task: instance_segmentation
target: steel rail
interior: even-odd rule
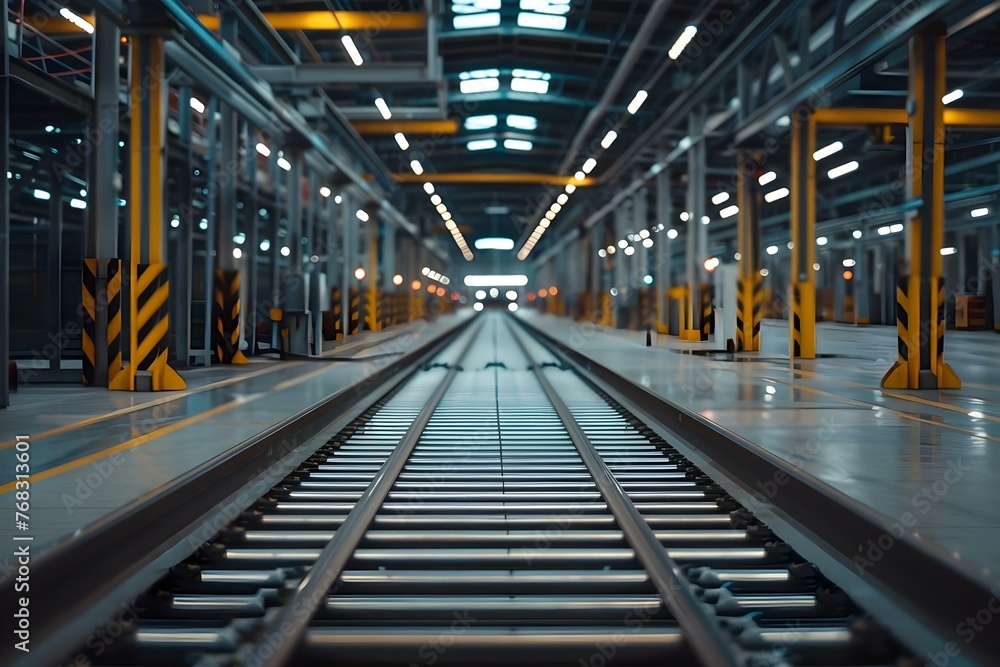
[[[325,604],[330,590],[351,558],[411,455],[421,435],[461,367],[476,338],[473,333],[435,392],[430,397],[399,443],[335,533],[333,539],[327,543],[307,575],[302,579],[293,596],[271,620],[249,655],[241,656],[242,664],[253,664],[262,667],[276,667],[288,664],[305,636],[313,617],[320,607]]]
[[[548,399],[555,409],[626,539],[639,561],[646,570],[668,609],[680,625],[692,651],[704,665],[715,667],[735,667],[742,662],[733,653],[736,649],[717,622],[708,616],[702,604],[694,595],[681,569],[667,554],[665,549],[579,425],[569,409],[552,387],[541,368],[531,355],[518,332],[508,323],[513,338],[525,356]]]
[[[868,584],[898,607],[908,609],[935,646],[954,638],[955,620],[967,617],[971,601],[992,599],[997,592],[973,567],[911,531],[893,539],[892,548],[880,552],[877,563],[866,564],[864,548],[888,535],[885,516],[818,478],[805,474],[795,466],[744,437],[706,419],[703,415],[663,398],[647,388],[635,384],[614,370],[563,344],[542,329],[519,319],[519,325],[535,335],[559,360],[566,363],[593,386],[614,396],[647,424],[666,429],[682,439],[740,487],[756,491],[760,482],[777,480],[780,485],[780,504],[775,497],[768,501],[793,526],[808,527],[808,531],[834,561],[855,572],[861,571]],[[984,664],[993,664],[1000,653],[1000,633],[984,633],[964,649],[966,654]],[[931,586],[917,585],[913,582],[935,582]]]
[[[443,335],[415,349],[399,361],[387,365],[357,385],[345,387],[257,435],[233,447],[174,480],[100,520],[73,537],[32,558],[31,654],[15,650],[12,641],[0,650],[0,664],[19,665],[57,664],[68,646],[79,645],[94,628],[94,619],[114,616],[121,603],[141,592],[163,574],[155,568],[158,558],[177,549],[190,535],[194,535],[219,512],[220,503],[225,503],[227,511],[243,511],[232,498],[265,471],[334,422],[352,418],[371,403],[366,397],[377,398],[406,378],[469,326],[469,319]],[[15,611],[19,593],[15,591],[16,568],[1,580],[0,609]],[[248,505],[257,496],[246,495]]]

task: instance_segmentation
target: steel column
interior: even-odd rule
[[[700,287],[705,279],[705,273],[702,263],[707,252],[707,230],[703,230],[701,220],[705,210],[704,195],[705,150],[703,145],[704,113],[703,106],[689,115],[689,137],[693,143],[687,154],[688,160],[688,177],[686,203],[688,215],[686,241],[686,279],[689,289],[686,319],[688,328],[680,332],[682,340],[701,340],[701,306]]]
[[[756,185],[758,176],[755,163],[744,149],[737,152],[737,187],[736,204],[739,209],[737,216],[738,239],[737,246],[740,257],[738,264],[738,275],[737,350],[760,351],[761,287],[762,283],[761,268],[761,194]]]
[[[659,230],[655,236],[655,269],[654,276],[657,296],[655,308],[656,314],[656,328],[658,333],[665,334],[669,333],[669,309],[668,294],[672,280],[671,270],[672,266],[671,247],[672,241],[666,233],[671,229],[673,210],[669,168],[665,168],[656,176],[656,225]]]
[[[203,341],[204,359],[206,367],[212,364],[212,338],[214,287],[214,257],[216,253],[215,230],[217,223],[217,198],[215,194],[215,185],[218,181],[219,125],[217,118],[220,104],[217,98],[213,97],[206,103],[208,118],[207,132],[208,150],[205,161],[206,165],[206,179],[209,185],[209,193],[206,199],[206,210],[205,217],[207,224],[204,235],[205,245],[203,312],[204,322]]]
[[[862,326],[870,324],[870,297],[873,272],[869,264],[866,250],[859,240],[855,240],[852,257],[855,261],[855,265],[852,269],[853,273],[855,312],[855,324]],[[834,276],[839,267],[834,267]]]
[[[353,284],[354,258],[356,250],[355,232],[356,228],[354,216],[352,212],[353,204],[353,198],[345,193],[342,198],[342,205],[339,212],[341,230],[342,246],[341,303],[342,332],[345,340],[350,332],[350,289]]]
[[[0,408],[5,408],[10,404],[9,387],[6,375],[8,371],[10,348],[10,226],[9,187],[1,187],[0,192],[0,373],[5,374],[0,382]],[[9,169],[10,122],[9,106],[10,102],[9,50],[10,40],[6,38],[8,34],[8,12],[3,10],[0,22],[4,38],[0,40],[0,173],[6,174]]]
[[[365,322],[369,331],[379,331],[380,327],[378,307],[379,285],[379,269],[378,265],[379,255],[379,225],[380,217],[377,212],[372,212],[370,219],[366,224],[367,230],[366,238],[368,246],[367,274],[365,279],[367,283],[367,304]]]
[[[623,292],[628,289],[626,278],[626,271],[628,258],[625,254],[623,249],[618,247],[619,241],[625,238],[628,231],[627,227],[628,223],[624,203],[615,210],[613,220],[613,242],[617,249],[613,264],[612,287],[616,289],[617,294],[612,301],[612,326],[624,328],[627,323],[627,318],[623,318],[621,314],[627,300]]]
[[[180,366],[185,368],[190,365],[191,340],[191,314],[193,266],[193,227],[196,223],[192,204],[193,192],[192,177],[194,165],[192,134],[193,113],[190,104],[191,90],[188,86],[179,89],[178,108],[179,134],[185,157],[179,177],[175,185],[174,193],[177,199],[177,208],[180,222],[177,232],[173,265],[176,269],[174,279],[174,294],[171,311],[174,324],[176,357]]]
[[[301,274],[303,265],[303,209],[301,196],[303,176],[303,162],[302,155],[298,152],[285,158],[291,162],[291,169],[288,173],[288,206],[289,238],[291,271],[296,274]]]
[[[907,227],[905,275],[900,275],[897,290],[897,330],[899,341],[899,358],[882,379],[882,386],[888,388],[919,389],[959,388],[960,379],[944,361],[944,281],[940,251],[943,245],[944,227],[944,183],[945,135],[943,95],[946,91],[946,26],[938,21],[910,40],[908,159],[908,199],[921,201]]]
[[[816,290],[814,265],[815,261],[815,226],[816,218],[815,195],[815,182],[816,166],[812,156],[815,151],[815,123],[810,112],[804,108],[793,115],[791,158],[791,234],[793,246],[791,254],[791,311],[789,317],[790,342],[789,353],[792,358],[814,359],[816,355]]]
[[[106,260],[118,257],[118,193],[116,184],[121,185],[122,179],[118,172],[119,152],[119,108],[121,33],[117,24],[102,13],[97,13],[93,38],[93,66],[92,89],[94,105],[93,124],[94,136],[98,138],[91,147],[87,199],[88,203],[84,237],[84,258],[99,258],[97,282],[95,286],[94,333],[94,376],[95,386],[107,387],[108,383],[108,325]]]
[[[259,189],[257,178],[257,154],[253,146],[253,128],[248,124],[243,124],[246,141],[245,162],[246,176],[250,186],[250,201],[244,209],[249,223],[249,230],[247,250],[247,278],[244,282],[247,296],[243,313],[242,339],[246,341],[248,353],[253,354],[257,353],[257,327],[262,314],[258,312],[258,299],[260,236]],[[268,250],[277,252],[273,246]]]
[[[103,14],[98,12],[93,40],[94,55],[93,63],[94,126],[98,139],[91,147],[90,180],[88,184],[88,209],[84,256],[105,259],[118,257],[118,194],[115,183],[121,181],[118,174],[119,138],[119,104],[121,36],[118,26]],[[98,364],[98,375],[104,370],[106,379],[106,364]]]
[[[234,239],[237,229],[236,191],[239,174],[238,153],[239,131],[239,120],[236,112],[229,104],[221,103],[221,121],[219,125],[221,149],[219,171],[214,180],[209,182],[209,196],[217,199],[217,217],[214,229],[210,230],[215,236],[216,251],[215,264],[218,269],[233,270],[238,268],[241,264],[233,257]]]
[[[61,286],[63,214],[63,201],[62,197],[63,185],[63,172],[59,169],[52,169],[51,198],[49,202],[49,221],[47,243],[47,295],[45,307],[47,328],[53,333],[62,331],[61,315],[62,313]],[[55,345],[55,356],[49,359],[50,369],[59,370],[61,363],[63,345]]]
[[[396,272],[396,228],[392,225],[385,225],[383,232],[382,269],[382,289],[386,291],[391,291],[395,288],[392,279]]]
[[[146,387],[155,390],[173,390],[186,388],[186,384],[168,363],[169,277],[167,273],[164,192],[165,182],[168,87],[165,77],[164,38],[157,36],[135,35],[130,39],[130,71],[129,80],[131,117],[130,142],[130,245],[128,259],[129,280],[127,294],[130,308],[129,329],[129,361],[127,367],[109,383],[113,389],[134,390]]]

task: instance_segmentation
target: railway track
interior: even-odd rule
[[[904,665],[906,653],[882,627],[700,470],[615,401],[566,368],[498,313],[484,316],[435,361],[373,405],[135,602],[140,615],[120,638],[89,657],[93,665],[495,665],[515,662],[524,665]]]

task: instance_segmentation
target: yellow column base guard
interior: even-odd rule
[[[701,342],[702,338],[702,333],[700,329],[685,329],[680,332],[680,340],[695,341]]]
[[[889,389],[922,389],[922,387],[910,385],[908,368],[906,363],[897,360],[881,380],[881,387]],[[941,363],[936,376],[937,382],[935,387],[923,387],[923,389],[961,389],[961,380],[950,366],[946,363]]]
[[[152,368],[152,391],[174,391],[187,389],[186,383],[174,369],[164,362],[159,362]],[[126,391],[135,390],[132,384],[133,376],[128,363],[109,383],[109,389],[113,390]]]
[[[236,350],[230,363],[233,365],[246,365],[249,363],[247,358],[241,350]]]
[[[666,325],[659,323],[655,324],[655,329],[658,334],[669,335],[669,329]]]

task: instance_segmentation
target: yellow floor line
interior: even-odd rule
[[[794,369],[793,373],[827,380],[845,386],[867,390],[881,391],[882,395],[891,397],[900,400],[918,403],[967,415],[970,410],[963,407],[932,400],[873,387],[848,380],[801,369]],[[1000,423],[1000,418],[984,414],[983,418],[992,421]],[[978,397],[959,396],[959,398],[976,398]],[[974,388],[989,389],[982,385]],[[966,388],[974,386],[966,384]]]
[[[67,432],[140,410],[154,407],[190,396],[205,391],[218,388],[279,370],[279,369],[292,367],[288,365],[275,364],[276,365],[249,373],[222,380],[179,393],[173,393],[158,399],[131,406],[62,426],[37,434],[30,434],[33,441]],[[0,450],[14,446],[17,440],[0,443]]]
[[[762,378],[768,381],[785,385],[795,390],[800,390],[832,398],[845,403],[869,409],[874,407],[894,413],[902,418],[956,431],[974,437],[1000,442],[1000,437],[979,433],[948,424],[926,419],[892,408],[847,398],[821,390],[803,386],[781,380],[766,378]]]
[[[902,400],[906,400],[928,405],[959,413],[965,415],[969,415],[970,409],[918,397],[900,394],[890,391],[882,390],[883,395],[888,396]],[[1000,418],[983,413],[982,418],[992,421],[1000,423]]]
[[[106,457],[112,454],[130,449],[227,411],[240,405],[254,401],[266,396],[272,396],[273,391],[233,400],[202,413],[197,414],[119,444],[29,476],[30,483],[36,483],[67,471],[75,469]],[[300,377],[276,385],[271,389],[280,391],[305,381],[331,368],[325,366]],[[0,486],[0,496],[16,489],[14,481]]]

